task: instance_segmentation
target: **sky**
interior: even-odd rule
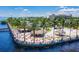
[[[68,14],[66,15],[72,14],[74,16],[79,16],[79,6],[0,6],[0,17],[8,17],[13,16],[11,17],[16,17],[27,16],[25,17],[30,16],[43,16],[47,17],[52,14]]]

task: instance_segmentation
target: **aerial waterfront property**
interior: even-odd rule
[[[79,7],[77,6],[63,6],[65,7],[57,6],[15,6],[17,7],[13,6],[8,6],[4,7],[5,6],[1,7],[0,8],[0,12],[3,14],[0,14],[0,39],[1,37],[0,42],[1,42],[0,45],[0,51],[14,52],[17,51],[36,51],[34,52],[39,51],[37,52],[43,51],[47,51],[45,52],[50,51],[48,52],[57,51],[66,51],[64,52],[71,51],[79,51],[78,45],[79,39],[79,16],[78,11],[79,13]],[[7,35],[6,33],[7,31]],[[5,37],[7,38],[4,38]]]

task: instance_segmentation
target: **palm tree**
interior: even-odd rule
[[[50,19],[42,17],[41,16],[40,23],[41,27],[43,30],[43,36],[45,35],[45,31],[51,30],[48,28],[52,27],[52,23],[51,23]],[[43,38],[43,43],[44,41],[44,37]]]
[[[26,39],[25,37],[25,33],[27,24],[27,19],[25,18],[21,18],[21,27],[24,31],[23,30],[24,34],[24,43]]]
[[[61,16],[57,18],[57,27],[60,29],[59,34],[60,35],[62,39],[60,40],[63,40],[63,34],[64,22],[64,18],[65,17]]]
[[[77,32],[78,28],[78,19],[76,19],[76,38],[78,38],[78,30]]]
[[[62,28],[62,34],[65,32],[63,31],[64,29],[65,18],[63,16],[61,17],[60,18],[60,25]],[[63,40],[63,35],[62,38],[61,40]]]
[[[41,16],[40,22],[42,23],[40,23],[43,30],[43,37],[45,33],[44,31],[45,31],[46,19],[42,17]],[[43,38],[43,43],[44,41],[44,36]]]
[[[30,29],[34,32],[32,33],[34,37],[34,43],[35,41],[35,29],[36,31],[39,27],[38,26],[38,19],[36,18],[31,18],[30,21],[31,25]]]
[[[20,20],[17,19],[19,18],[15,18],[9,17],[7,21],[8,21],[9,25],[13,26],[11,28],[15,29],[19,29],[20,27]],[[17,38],[18,36],[18,31],[17,33]]]
[[[57,24],[57,17],[55,17],[51,19],[50,20],[51,27],[53,27],[53,39],[54,41],[54,36],[55,32],[54,34],[55,27]]]
[[[15,20],[13,21],[14,23],[13,24],[14,28],[15,26],[17,30],[20,29],[20,24],[21,26],[20,21],[20,19],[19,21],[16,17]],[[18,34],[19,34],[17,31],[17,37],[18,39]]]
[[[78,30],[77,32],[78,28],[78,24],[79,20],[78,19],[74,19],[74,23],[73,21],[74,25],[73,23],[73,28],[76,29],[76,38],[78,38],[78,32],[77,34]]]
[[[45,27],[46,19],[45,18],[41,18],[40,20],[41,22],[41,26],[43,30],[43,36],[45,34],[44,29],[45,31]]]
[[[70,30],[70,41],[71,39],[71,33],[73,24],[73,20],[71,16],[70,19],[69,24],[70,28],[69,26]]]
[[[79,30],[79,18],[77,18],[77,30]],[[77,33],[77,38],[79,38],[78,31]]]
[[[10,16],[8,19],[7,17],[7,21],[11,26],[11,24],[13,20],[12,16],[11,18]]]

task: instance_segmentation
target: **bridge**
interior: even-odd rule
[[[6,32],[10,30],[7,28],[0,28],[0,32]]]

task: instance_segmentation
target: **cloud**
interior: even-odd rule
[[[69,8],[64,6],[60,6],[58,10],[57,11],[53,11],[48,14],[56,14],[56,15],[60,14],[64,14],[68,15],[72,14],[74,16],[79,16],[79,8]]]
[[[74,12],[79,11],[79,8],[75,9],[76,8],[66,8],[59,10],[59,11],[63,12],[61,11],[68,12]]]
[[[59,6],[59,9],[67,9],[69,7],[65,6]]]
[[[21,7],[17,7],[19,8],[13,8],[16,10],[22,10],[24,8]]]
[[[28,12],[30,10],[26,8],[18,7],[20,8],[15,8],[15,10],[23,12],[24,10],[24,12]]]
[[[20,17],[21,16],[25,16],[23,17],[31,15],[31,11],[29,9],[20,7],[21,8],[15,8],[15,10],[19,11],[18,17],[19,16]]]
[[[65,9],[61,9],[56,13],[63,14],[68,14],[66,15],[72,14],[74,16],[79,16],[79,8],[63,8]]]
[[[28,9],[23,9],[23,11],[28,11]]]
[[[25,9],[22,10],[22,12],[31,13],[31,11],[30,10],[25,8]]]
[[[64,6],[59,6],[59,8],[67,8]]]

